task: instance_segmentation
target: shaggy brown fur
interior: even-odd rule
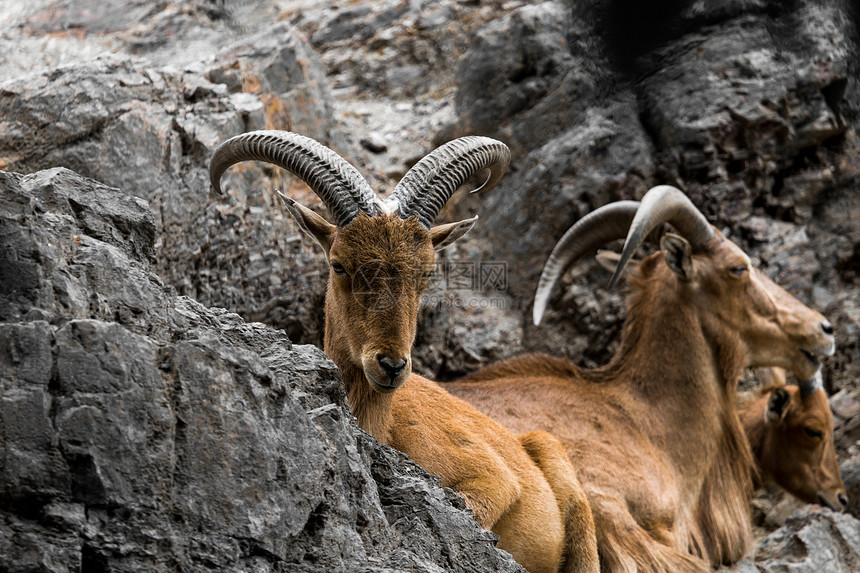
[[[368,216],[361,214],[344,228],[335,228],[308,210],[299,210],[300,224],[323,246],[332,265],[326,300],[325,351],[340,368],[351,407],[361,427],[381,442],[404,452],[464,497],[479,523],[501,536],[498,544],[531,572],[597,572],[598,562],[594,526],[587,500],[565,450],[556,439],[544,432],[534,431],[517,436],[424,377],[411,373],[411,349],[415,336],[419,302],[435,260],[434,247],[447,241],[457,225],[440,226],[427,231],[413,218],[404,220],[388,215]],[[401,373],[392,376],[384,364],[405,364]]]
[[[833,341],[822,330],[825,318],[801,304],[751,266],[744,252],[717,232],[713,240],[683,264],[666,264],[667,257],[685,256],[679,250],[658,252],[640,263],[629,279],[628,315],[619,351],[606,366],[586,371],[565,360],[539,355],[517,357],[492,365],[445,388],[516,432],[544,429],[559,438],[567,449],[592,506],[603,571],[644,572],[709,571],[711,566],[738,561],[747,551],[751,537],[749,509],[752,455],[737,414],[735,383],[746,366],[780,365],[810,377],[818,367],[802,351],[827,352]],[[693,277],[680,277],[672,268],[694,268]]]

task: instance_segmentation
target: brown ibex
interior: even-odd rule
[[[834,425],[832,412],[818,376],[797,385],[785,385],[785,371],[773,368],[774,382],[756,391],[756,396],[740,406],[740,417],[757,465],[754,479],[756,487],[768,483],[774,483],[805,503],[817,503],[838,511],[844,510],[848,501],[834,445]]]
[[[833,431],[834,427],[833,415],[821,381],[820,371],[812,379],[801,381],[796,385],[786,385],[786,370],[776,367],[759,370],[760,386],[753,391],[740,394],[739,415],[753,454],[755,465],[751,468],[754,488],[758,489],[767,484],[774,484],[806,503],[818,503],[836,511],[843,511],[849,503],[836,454]],[[614,270],[619,260],[618,254],[610,251],[598,251],[597,260],[606,268]]]
[[[404,452],[462,496],[480,524],[500,535],[499,544],[531,572],[598,571],[597,557],[592,518],[580,484],[561,444],[543,431],[516,436],[430,380],[411,372],[411,358],[420,300],[435,264],[435,251],[449,245],[470,229],[477,218],[432,227],[434,220],[451,195],[471,176],[489,169],[490,175],[483,188],[494,186],[508,165],[509,149],[498,141],[480,137],[463,137],[439,147],[410,169],[383,203],[356,169],[334,152],[315,141],[289,132],[262,131],[244,134],[225,141],[216,149],[209,168],[212,186],[220,192],[220,176],[236,162],[254,159],[276,164],[302,179],[317,193],[335,220],[334,226],[309,209],[281,195],[302,230],[322,246],[331,268],[326,295],[324,349],[340,369],[351,408],[362,428],[383,443]]]
[[[629,274],[628,310],[619,350],[607,365],[589,371],[567,360],[544,355],[515,357],[487,367],[446,388],[515,432],[545,430],[558,437],[567,449],[591,504],[603,571],[709,571],[711,566],[738,561],[749,548],[751,533],[750,510],[752,454],[738,416],[736,382],[747,366],[781,366],[808,380],[819,370],[819,356],[834,353],[833,327],[819,314],[803,305],[751,265],[749,256],[710,225],[684,194],[670,186],[652,188],[640,202],[624,201],[606,205],[578,221],[559,241],[545,265],[535,297],[534,320],[539,323],[559,276],[581,257],[613,239],[627,238],[611,284],[618,279],[638,244],[666,221],[680,234],[664,234],[660,251],[642,260]]]

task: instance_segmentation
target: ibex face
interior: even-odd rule
[[[411,374],[411,349],[415,336],[420,297],[427,286],[435,263],[435,256],[430,232],[418,223],[416,216],[402,221],[399,217],[384,214],[372,217],[361,214],[349,225],[338,231],[329,253],[331,268],[326,302],[328,315],[332,318],[332,335],[342,339],[348,348],[352,363],[360,364],[372,388],[379,392],[391,392],[401,385]]]
[[[671,235],[665,236],[661,243],[668,269],[674,271],[681,299],[694,301],[702,322],[715,339],[731,336],[740,337],[740,341],[746,352],[745,366],[779,366],[791,371],[802,380],[812,379],[820,367],[820,357],[833,355],[835,348],[832,326],[821,314],[805,306],[752,265],[749,258],[740,248],[714,229],[714,236],[708,243],[691,255],[691,249],[684,239]],[[665,282],[673,280],[671,276],[666,276]]]
[[[231,138],[217,147],[210,164],[210,179],[215,190],[220,192],[220,177],[227,168],[240,161],[254,159],[276,164],[304,180],[320,197],[335,220],[335,225],[289,198],[281,195],[300,228],[322,247],[331,266],[326,301],[326,350],[342,370],[347,365],[361,368],[372,390],[383,393],[392,392],[405,382],[411,372],[411,348],[415,335],[419,302],[435,264],[434,250],[442,249],[464,235],[473,225],[478,217],[433,227],[434,220],[448,199],[470,177],[485,170],[490,173],[481,189],[493,187],[509,164],[510,152],[504,144],[485,137],[465,137],[449,142],[427,155],[409,170],[384,203],[379,199],[356,169],[329,148],[301,135],[278,131],[257,131]]]
[[[820,387],[808,392],[796,386],[782,386],[770,391],[764,418],[757,423],[764,423],[764,429],[752,444],[763,479],[775,483],[806,503],[820,503],[840,512],[849,504],[835,451],[833,437],[833,418],[825,393]]]

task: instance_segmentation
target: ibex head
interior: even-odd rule
[[[281,196],[301,229],[321,246],[331,267],[326,298],[326,349],[345,349],[346,355],[332,358],[340,364],[338,357],[362,369],[373,391],[390,393],[404,383],[411,373],[411,349],[414,339],[420,299],[435,265],[435,252],[461,238],[474,224],[478,217],[434,227],[435,218],[455,191],[471,176],[483,170],[490,171],[486,181],[478,190],[490,188],[498,182],[510,160],[510,150],[500,142],[484,137],[462,137],[437,148],[410,169],[383,203],[356,169],[335,152],[311,139],[284,131],[255,131],[231,138],[217,147],[210,165],[210,180],[220,194],[220,177],[227,168],[244,160],[260,160],[280,166],[305,181],[322,200],[334,220],[333,224],[286,196]]]
[[[618,280],[634,252],[644,239],[664,223],[670,224],[679,234],[665,234],[660,241],[661,250],[639,263],[633,287],[638,302],[630,311],[655,315],[672,313],[698,323],[689,325],[691,332],[700,329],[724,348],[733,348],[740,357],[741,367],[778,366],[793,372],[802,380],[812,379],[820,367],[820,357],[834,354],[833,327],[821,314],[805,306],[752,265],[747,255],[708,223],[704,216],[680,190],[666,185],[651,188],[641,202],[619,201],[602,207],[579,220],[556,245],[543,270],[535,297],[534,321],[539,324],[554,286],[562,273],[584,255],[612,240],[627,238],[609,286]]]
[[[805,383],[798,386],[778,386],[770,391],[765,412],[765,429],[755,446],[759,468],[765,480],[772,481],[806,503],[820,503],[840,512],[847,506],[848,501],[835,450],[833,437],[834,423],[827,397],[820,385]]]

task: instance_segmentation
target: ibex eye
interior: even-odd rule
[[[339,274],[341,275],[346,273],[346,271],[344,267],[339,263],[331,263],[331,267],[334,273]]]
[[[738,266],[730,269],[730,271],[733,275],[738,276],[742,276],[746,271],[747,273],[748,267],[746,266]]]
[[[823,437],[823,433],[821,431],[806,427],[804,430],[807,435],[813,438],[819,439]]]

